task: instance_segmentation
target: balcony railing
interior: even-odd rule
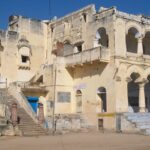
[[[109,49],[99,46],[101,47],[98,47],[82,51],[82,52],[69,55],[65,57],[65,62],[66,66],[70,66],[79,65],[86,63],[92,63],[94,61],[98,60],[104,62],[108,62],[109,60]]]

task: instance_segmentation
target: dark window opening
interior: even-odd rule
[[[128,34],[126,36],[126,40],[127,52],[136,53],[137,53],[137,48],[138,42],[137,38],[139,35],[139,31],[135,28],[133,27],[128,30]]]
[[[106,32],[106,29],[102,27],[98,29],[96,35],[97,41],[98,39],[98,44],[104,46],[105,47],[109,47],[109,38]]]
[[[22,63],[28,63],[26,62],[30,59],[29,58],[28,56],[21,56],[22,60]]]
[[[131,80],[132,81],[128,83],[128,100],[129,112],[139,112],[139,86],[136,81],[140,76],[138,73],[134,73],[134,71],[130,76]]]
[[[53,34],[54,28],[54,27],[51,27],[51,31]]]
[[[150,41],[150,32],[147,32],[145,35],[144,39],[143,37],[143,54],[148,55],[150,55],[150,43],[149,45]]]
[[[82,45],[78,45],[77,48],[78,52],[82,52]]]
[[[87,15],[85,14],[83,14],[84,21],[86,22],[87,20]]]
[[[37,83],[43,83],[43,74],[42,77],[41,75],[37,81]]]
[[[102,104],[101,109],[102,107],[102,112],[107,112],[107,97],[106,93],[107,95],[105,87],[101,87],[99,88],[98,89],[98,95],[101,99],[102,100]]]

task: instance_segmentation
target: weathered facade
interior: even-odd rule
[[[120,130],[124,130],[129,131],[133,125],[132,119],[128,119],[129,113],[146,114],[149,118],[150,106],[150,84],[149,80],[150,70],[150,18],[140,15],[132,15],[118,11],[115,7],[109,8],[101,8],[97,13],[93,4],[78,11],[61,18],[48,21],[40,21],[26,18],[19,16],[11,16],[10,18],[8,30],[0,32],[1,45],[0,50],[0,64],[1,82],[6,80],[10,88],[17,89],[12,92],[22,91],[25,96],[39,97],[37,103],[42,103],[44,107],[44,115],[49,125],[53,118],[56,113],[59,117],[62,115],[82,114],[90,123],[96,127],[103,127],[107,129]]]

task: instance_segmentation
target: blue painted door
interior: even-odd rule
[[[35,112],[37,113],[38,103],[39,98],[38,97],[28,96],[27,95],[27,99],[29,103],[34,111]]]

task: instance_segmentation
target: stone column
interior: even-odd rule
[[[139,86],[139,112],[145,112],[146,110],[145,97],[145,90],[144,92],[145,83],[140,83]]]
[[[137,52],[139,56],[142,56],[143,54],[143,48],[142,39],[144,38],[140,37],[136,40],[138,40]]]

